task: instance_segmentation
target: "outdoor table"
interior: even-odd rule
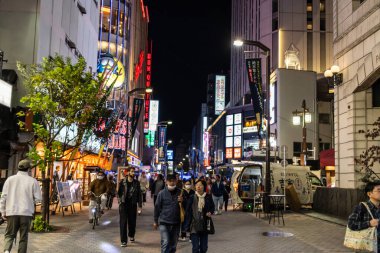
[[[271,211],[269,215],[269,223],[271,223],[272,216],[273,218],[274,225],[276,222],[276,216],[278,220],[278,224],[280,224],[280,217],[282,218],[283,224],[284,225],[285,225],[283,215],[283,207],[284,203],[285,195],[269,195],[271,202]]]

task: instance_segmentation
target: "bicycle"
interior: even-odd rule
[[[105,193],[101,194],[102,195],[97,196],[92,192],[88,192],[95,197],[96,205],[92,210],[93,217],[92,228],[95,229],[95,226],[99,225],[99,220],[102,215],[101,204],[101,197],[106,194]]]

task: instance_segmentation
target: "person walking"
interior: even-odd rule
[[[211,194],[211,191],[213,183],[211,179],[209,178],[205,181],[206,183],[206,193]],[[203,179],[202,181],[204,181]]]
[[[348,227],[352,230],[357,231],[365,229],[371,227],[377,227],[377,235],[378,233],[377,242],[378,247],[377,252],[380,252],[380,236],[379,238],[380,230],[379,222],[380,216],[380,181],[375,181],[373,182],[368,182],[365,187],[365,195],[369,198],[366,203],[372,215],[368,212],[367,208],[361,203],[354,207],[353,213],[349,215],[348,222]],[[372,220],[372,216],[374,217]]]
[[[142,172],[139,178],[140,186],[142,194],[142,199],[144,204],[146,201],[146,196],[147,190],[149,187],[149,183],[147,178],[146,175],[145,171],[142,171]]]
[[[128,235],[131,242],[135,241],[136,224],[137,214],[137,204],[140,210],[142,207],[142,196],[140,187],[140,183],[134,178],[135,170],[133,167],[128,167],[126,173],[127,171],[127,176],[119,183],[118,196],[119,207],[120,223],[120,231],[121,247],[127,247]]]
[[[185,181],[184,187],[182,191],[183,201],[183,207],[186,211],[187,210],[187,206],[190,200],[194,195],[195,193],[193,189],[192,189],[193,187],[191,183],[191,179],[187,180],[189,181]],[[188,232],[186,228],[186,220],[189,220],[190,217],[188,212],[185,211],[185,221],[181,223],[181,236],[179,240],[182,241],[187,241],[186,234]]]
[[[223,182],[224,187],[225,189],[223,193],[223,198],[225,210],[226,213],[227,211],[228,203],[230,195],[231,190],[230,183],[226,178]]]
[[[113,204],[113,200],[116,195],[116,185],[113,174],[108,174],[109,193],[107,196],[107,202],[106,207],[109,209],[111,209]]]
[[[156,181],[153,184],[152,190],[154,195],[153,197],[154,201],[154,205],[155,205],[159,192],[165,188],[165,182],[164,182],[162,174],[158,174],[157,177]]]
[[[151,199],[153,199],[153,196],[154,194],[153,190],[154,180],[155,182],[154,177],[155,177],[154,174],[151,174],[149,180],[149,188]]]
[[[189,220],[186,221],[187,227],[191,232],[190,237],[192,245],[192,253],[206,253],[208,249],[208,234],[206,230],[206,222],[211,216],[214,211],[215,207],[211,195],[205,192],[206,186],[205,182],[197,179],[195,186],[195,195],[190,198],[187,206],[186,213],[189,213]]]
[[[183,198],[181,194],[181,190],[176,187],[177,179],[176,181],[176,176],[172,174],[167,174],[167,180],[165,189],[159,192],[154,208],[154,222],[153,226],[155,230],[159,227],[161,238],[161,253],[172,253],[176,252],[176,250],[180,229],[180,225],[181,221],[180,216],[180,207],[179,203],[183,201]]]
[[[215,207],[215,214],[221,214],[222,210],[223,202],[223,196],[225,189],[225,188],[222,182],[221,183],[221,179],[220,175],[216,175],[216,180],[212,185],[211,192]]]
[[[18,253],[27,253],[28,234],[33,215],[35,211],[35,204],[42,200],[42,196],[39,184],[33,177],[29,176],[28,172],[31,168],[31,161],[26,159],[19,161],[18,168],[18,174],[11,176],[5,181],[0,201],[0,211],[4,219],[7,220],[7,225],[4,238],[5,241],[4,246],[4,252],[9,253],[11,250],[18,231],[20,231],[19,248]]]

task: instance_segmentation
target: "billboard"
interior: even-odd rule
[[[169,161],[173,161],[174,159],[174,151],[172,150],[167,150],[166,154],[167,152],[167,160]]]
[[[157,100],[150,100],[149,117],[149,130],[152,131],[156,131],[158,120],[159,105],[159,101]]]
[[[225,107],[225,81],[226,77],[221,75],[216,75],[215,78],[215,115],[220,115],[224,109]]]
[[[209,166],[210,162],[209,164],[209,131],[208,133],[207,131],[203,133],[203,150],[202,150],[204,154],[204,164],[205,166]]]
[[[97,68],[97,72],[99,77],[103,77],[106,81],[106,85],[109,86],[114,83],[113,89],[114,88],[121,88],[124,82],[125,78],[125,70],[123,64],[119,60],[108,53],[104,53],[106,54],[101,54],[98,60]]]
[[[242,113],[235,113],[237,114],[232,114],[226,115],[226,137],[225,141],[226,151],[226,157],[227,159],[234,158],[241,158],[242,137],[242,133],[245,131],[242,128]],[[240,149],[240,154],[239,152]]]

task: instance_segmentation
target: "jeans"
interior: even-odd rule
[[[17,232],[20,231],[19,247],[18,252],[21,253],[27,253],[28,233],[32,218],[31,216],[20,216],[16,215],[18,216],[8,216],[7,219],[7,226],[5,232],[5,240],[4,251],[9,251],[10,253],[15,237],[16,239]]]
[[[96,207],[96,201],[94,200],[90,200],[89,206],[88,211],[89,209],[89,219],[92,219],[93,217],[92,209]],[[101,198],[101,210],[104,210],[106,207],[107,200],[107,196],[106,195],[102,195]]]
[[[190,235],[192,246],[192,253],[206,253],[208,248],[208,234],[206,233],[193,233]]]
[[[223,208],[223,196],[220,196],[218,197],[214,195],[212,195],[213,200],[215,207],[215,212],[221,212]]]
[[[175,253],[179,235],[180,227],[180,225],[164,225],[160,224],[159,229],[160,229],[161,239],[161,253]]]

